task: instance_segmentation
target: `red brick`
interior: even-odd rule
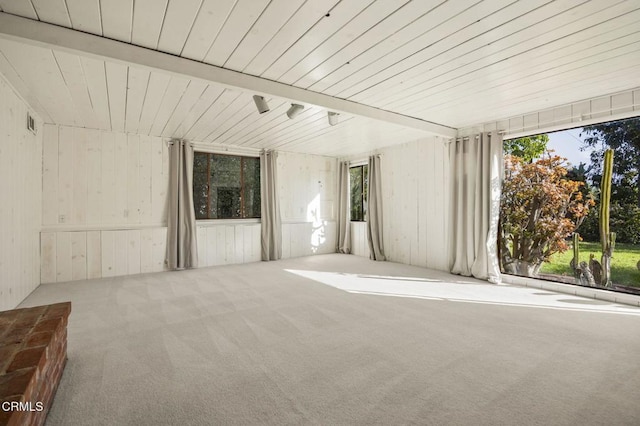
[[[35,367],[42,367],[42,366],[46,360],[45,354],[46,350],[45,346],[35,348],[25,349],[19,352],[15,355],[13,360],[7,369],[7,372],[10,372],[26,368]]]
[[[14,344],[19,344],[23,343],[31,329],[32,328],[12,328],[6,332],[2,337],[1,343],[5,345]]]
[[[33,330],[34,334],[36,332],[41,332],[48,331],[52,332],[56,330],[61,324],[61,320],[58,318],[53,318],[55,319],[50,319],[39,321],[38,323]]]
[[[29,335],[25,343],[25,347],[29,348],[31,347],[35,347],[47,345],[54,340],[54,334],[48,331],[44,332],[33,333]]]
[[[71,302],[66,302],[64,303],[60,303],[49,306],[43,317],[50,319],[51,318],[67,317],[70,313],[71,309]]]
[[[8,345],[4,345],[0,346],[0,374],[4,373],[9,364],[13,359],[14,354],[19,351],[20,345],[18,344],[10,344]]]
[[[35,368],[30,368],[16,371],[0,376],[0,397],[15,395],[24,393],[31,379],[35,372]]]

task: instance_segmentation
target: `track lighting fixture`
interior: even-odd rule
[[[331,126],[333,126],[337,124],[338,123],[338,119],[339,113],[328,111],[328,121]]]
[[[304,110],[304,106],[299,104],[291,104],[291,107],[287,110],[286,114],[290,120],[294,118],[298,115]]]
[[[268,105],[264,97],[259,95],[255,95],[254,94],[253,99],[260,114],[262,114],[269,111],[270,110]]]

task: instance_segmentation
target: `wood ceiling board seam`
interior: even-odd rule
[[[53,123],[53,121],[46,109],[37,97],[31,90],[25,81],[23,80],[15,69],[4,55],[0,48],[0,72],[6,79],[18,95],[23,98],[26,103],[35,110],[35,111],[45,123]]]
[[[180,75],[220,84],[225,86],[255,93],[271,95],[299,103],[315,105],[334,111],[386,121],[405,126],[417,128],[424,131],[449,137],[455,136],[456,130],[450,127],[390,112],[294,87],[257,77],[248,75],[177,57],[116,41],[36,21],[0,13],[0,38],[12,39],[34,45],[53,46],[58,50],[65,50],[70,52],[144,67],[176,75]]]
[[[295,142],[307,137],[317,137],[328,132],[337,132],[341,130],[338,126],[330,126],[327,120],[321,117],[313,121],[311,125],[305,126],[303,132],[298,132],[290,137],[285,139],[279,138],[275,141],[267,145],[268,148],[280,148],[291,145],[295,147]],[[352,117],[347,117],[339,124],[342,124],[354,118]],[[343,125],[342,129],[345,129]]]
[[[563,17],[559,14],[537,25],[540,28],[530,27],[514,33],[518,40],[524,35],[531,33],[531,37],[527,38],[523,41],[512,44],[496,52],[483,56],[479,59],[473,60],[477,55],[483,55],[487,48],[482,47],[446,62],[446,56],[442,56],[439,60],[445,60],[444,64],[425,62],[407,72],[403,72],[381,84],[377,85],[374,90],[369,90],[353,97],[355,101],[377,104],[373,99],[377,93],[389,93],[385,90],[401,81],[405,88],[399,91],[403,94],[410,91],[414,93],[419,90],[421,84],[433,85],[435,80],[445,78],[453,79],[459,73],[465,72],[465,68],[474,64],[480,67],[486,61],[491,61],[491,58],[497,55],[500,59],[495,60],[487,66],[494,63],[510,59],[509,52],[513,51],[512,56],[517,56],[530,50],[543,47],[567,36],[565,33],[569,31],[567,23],[560,25],[552,22],[556,20],[562,21]],[[501,45],[511,43],[514,39],[510,36],[490,43],[491,50],[499,49]],[[394,99],[404,99],[398,93],[397,87],[394,86],[394,94],[390,95],[390,99],[384,99],[390,103]],[[463,61],[459,58],[467,59],[467,63],[454,68],[457,60]],[[564,34],[558,37],[553,35],[557,33]],[[449,65],[443,69],[438,69],[443,65]],[[545,27],[550,27],[548,32]],[[526,46],[533,43],[533,46]]]
[[[251,29],[244,37],[223,65],[226,68],[238,71],[242,71],[273,38],[300,9],[306,0],[275,0],[270,3]]]
[[[203,62],[222,67],[233,53],[239,44],[243,41],[247,34],[253,27],[256,21],[261,17],[269,3],[269,0],[239,0],[225,23],[217,35],[206,56]]]
[[[0,6],[4,12],[26,17],[32,19],[38,20],[38,16],[34,7],[30,0],[0,0]]]
[[[111,114],[109,106],[105,64],[104,61],[85,57],[80,57],[80,61],[83,68],[87,88],[96,117],[98,120],[100,129],[111,130]]]
[[[125,131],[128,132],[137,133],[140,125],[140,120],[149,83],[150,75],[149,71],[134,67],[128,67],[127,96],[127,103],[125,119]]]
[[[475,6],[468,9],[433,29],[438,32],[434,42],[423,39],[425,35],[421,36],[419,40],[425,44],[417,45],[415,40],[405,45],[408,50],[399,49],[387,55],[373,65],[368,67],[364,76],[357,82],[335,94],[343,98],[349,98],[385,82],[400,73],[407,72],[425,61],[429,60],[454,46],[458,45],[483,33],[485,24],[494,20],[497,24],[502,22],[502,15],[510,13],[514,15],[520,13],[518,7],[512,8],[513,3],[504,5],[512,0],[502,0],[491,3],[492,7],[486,10],[481,9],[487,3],[481,3],[477,6],[482,10],[475,10]],[[487,13],[485,15],[478,19],[478,13]],[[541,3],[548,0],[535,0]],[[335,85],[331,90],[335,92]],[[526,2],[531,5],[534,2]]]
[[[243,142],[242,146],[254,146],[259,145],[259,142],[268,138],[275,139],[279,139],[290,134],[298,132],[299,128],[306,128],[316,122],[320,123],[320,120],[326,120],[326,114],[322,111],[315,112],[312,112],[301,120],[295,120],[295,122],[290,122],[284,120],[265,132],[261,132],[247,141]]]
[[[38,93],[40,102],[46,109],[54,122],[64,124],[75,125],[75,117],[64,105],[72,105],[72,101],[58,67],[54,60],[53,53],[50,49],[24,45],[10,41],[0,41],[0,51],[28,86],[35,88],[34,93]]]
[[[308,89],[330,95],[334,95],[350,85],[349,80],[356,80],[358,74],[390,54],[400,50],[407,50],[406,57],[430,43],[429,34],[442,24],[440,23],[451,19],[470,7],[468,1],[462,0],[455,0],[441,3],[417,20],[376,45],[375,48],[369,49],[350,60],[348,65],[343,65],[312,85]]]
[[[105,67],[111,122],[111,129],[120,132],[125,132],[125,121],[126,113],[128,68],[125,64],[105,62]]]
[[[473,58],[479,55],[485,55],[480,58],[485,59],[487,50],[498,50],[502,45],[510,43],[512,37],[522,37],[531,26],[523,29],[518,20],[527,17],[527,19],[540,19],[535,25],[540,26],[540,31],[534,30],[534,38],[546,29],[540,22],[546,22],[543,17],[533,17],[540,13],[545,13],[544,9],[548,3],[493,29],[432,57],[413,67],[401,72],[376,86],[380,91],[384,91],[390,85],[402,80],[403,93],[417,83],[427,82],[431,80],[433,72],[439,72],[438,76],[452,72],[469,64],[469,57]],[[372,90],[368,89],[353,97],[355,99],[367,99],[380,92],[376,89]],[[498,38],[494,32],[503,32],[513,27],[514,32]],[[566,0],[578,4],[584,0]],[[515,47],[514,43],[501,50]],[[393,98],[400,98],[400,97],[394,92]],[[444,70],[439,69],[447,64]]]
[[[112,0],[107,3],[105,0],[102,0],[100,5],[101,9],[102,24],[104,37],[106,37],[130,43],[132,38],[133,12],[134,0]],[[122,18],[127,17],[127,20]]]
[[[155,117],[151,128],[150,135],[157,136],[162,136],[162,132],[167,122],[173,113],[185,92],[191,80],[182,77],[172,76],[163,97],[162,101]]]
[[[259,114],[256,110],[254,103],[246,101],[245,106],[241,109],[232,117],[213,129],[204,139],[206,141],[219,143],[217,139],[231,129],[236,127],[245,120],[249,118],[258,119],[263,118],[271,112],[283,107],[281,102],[276,108],[274,99],[265,99],[270,105],[270,109],[269,113]]]
[[[187,131],[193,127],[193,125],[199,121],[207,110],[211,107],[222,94],[224,92],[224,88],[219,87],[210,83],[205,90],[202,95],[194,105],[193,107],[185,117],[176,130],[176,137],[181,139],[185,138]]]
[[[226,89],[207,110],[202,116],[202,119],[195,123],[193,127],[187,131],[185,138],[191,140],[202,141],[202,137],[210,133],[212,127],[219,116],[221,114],[228,108],[241,96],[241,92],[230,89]]]
[[[413,96],[408,96],[405,101],[390,103],[387,107],[402,111],[406,111],[417,106],[425,97],[429,98],[445,92],[451,92],[452,88],[459,92],[472,92],[477,86],[478,79],[490,81],[500,81],[500,85],[516,82],[549,70],[558,69],[563,66],[567,66],[609,51],[623,46],[619,44],[624,38],[630,38],[631,43],[636,43],[640,34],[637,30],[636,32],[598,45],[587,46],[582,49],[578,49],[576,44],[568,47],[569,53],[563,50],[550,52],[549,54],[559,55],[550,62],[538,63],[526,69],[516,72],[512,71],[508,63],[496,63],[494,67],[487,67],[482,69],[482,74],[478,71],[460,76],[465,79],[451,87],[451,80],[447,80],[445,89],[437,91],[431,90],[445,83],[438,83],[436,79],[430,88],[418,92]],[[530,63],[536,60],[542,60],[545,55],[538,55],[532,54],[531,58],[523,57],[523,61]],[[492,74],[487,75],[492,69],[496,69]],[[608,46],[614,42],[614,46]],[[626,46],[630,42],[625,42]]]
[[[291,40],[299,40],[306,32],[310,28],[316,25],[332,7],[334,7],[338,0],[329,0],[326,2],[310,1],[306,1],[303,5],[283,26],[253,58],[241,71],[248,74],[258,76],[264,72],[283,54],[291,44]]]
[[[224,125],[228,121],[232,121],[237,114],[249,105],[254,104],[253,99],[248,99],[244,97],[242,93],[222,111],[215,118],[210,124],[206,130],[206,132],[202,132],[196,140],[207,141],[207,137],[217,128]]]
[[[497,60],[492,64],[481,69],[472,71],[457,78],[464,78],[464,81],[454,87],[457,87],[466,82],[477,81],[478,77],[478,73],[489,71],[494,68],[499,67],[498,73],[508,67],[510,68],[519,63],[526,67],[522,72],[529,72],[531,68],[526,65],[533,59],[538,60],[542,60],[545,56],[562,54],[566,60],[567,54],[561,50],[566,49],[571,50],[570,56],[576,54],[576,47],[581,43],[587,43],[590,38],[596,38],[600,39],[603,35],[601,32],[588,39],[584,39],[576,43],[549,52],[549,53],[540,55],[535,53],[533,48],[530,53],[535,56],[533,58],[525,57],[517,57],[515,56],[500,60]],[[451,82],[451,78],[456,78],[455,73],[449,73],[445,72],[440,76],[433,77],[430,85],[420,90],[416,89],[416,94],[408,96],[402,105],[407,105],[416,101],[411,99],[418,97],[423,98],[428,95],[431,88]],[[614,34],[625,29],[626,27],[635,28],[635,23],[626,26],[618,27],[618,23],[613,23],[611,27],[617,29],[604,34]],[[586,46],[586,50],[594,49],[596,46]],[[571,40],[565,37],[561,40],[564,43]],[[514,76],[514,71],[509,71],[509,76]],[[595,30],[598,27],[591,27],[587,31]],[[511,59],[518,61],[516,64],[511,63]],[[389,107],[398,104],[390,103]],[[488,78],[485,73],[482,78]]]
[[[320,20],[312,27],[307,30],[302,36],[288,47],[285,52],[272,63],[260,76],[267,79],[276,81],[288,70],[324,41],[328,37],[338,31],[345,25],[370,5],[373,0],[351,0],[347,2],[339,2],[330,12],[330,17],[324,17]]]
[[[245,146],[250,146],[265,138],[270,138],[290,131],[314,120],[310,116],[316,116],[315,120],[320,117],[320,111],[309,109],[302,112],[297,120],[289,120],[284,114],[279,114],[275,120],[270,121],[267,128],[257,132],[252,132],[247,135],[240,141],[236,139],[230,141],[227,143],[236,143]]]
[[[208,85],[207,83],[199,80],[191,80],[180,100],[165,125],[161,132],[163,136],[172,138],[175,137],[174,133],[179,125],[189,113],[204,93]]]
[[[31,0],[36,11],[39,20],[62,26],[71,28],[72,26],[65,0]]]
[[[101,36],[103,34],[102,29],[102,24],[99,5],[99,0],[66,0],[67,7],[73,30],[74,29],[84,32]]]
[[[54,59],[57,64],[74,104],[74,108],[78,117],[82,117],[82,127],[99,128],[98,120],[94,111],[84,74],[84,70],[78,56],[62,52],[53,52]]]
[[[389,0],[385,1],[376,1],[371,4],[341,28],[323,41],[320,45],[307,54],[276,80],[288,84],[294,84],[305,75],[330,58],[344,48],[350,45],[377,25],[385,18],[394,13],[408,3],[408,0]]]
[[[133,44],[155,50],[157,49],[168,5],[168,0],[135,0],[134,4],[131,39]],[[163,1],[163,7],[159,7],[159,1]]]
[[[548,101],[549,95],[554,95],[556,99],[560,99],[559,104],[567,104],[576,100],[570,96],[575,96],[575,92],[579,90],[581,94],[581,98],[593,99],[602,96],[601,90],[606,90],[608,94],[626,90],[637,85],[637,80],[629,81],[618,78],[618,76],[622,76],[631,71],[637,72],[640,67],[640,63],[636,63],[619,69],[610,74],[595,76],[581,84],[568,87],[565,81],[561,81],[557,86],[551,87],[539,92],[533,92],[519,97],[512,103],[506,106],[494,109],[504,116],[508,115],[512,117],[514,112],[519,115],[523,115],[530,111],[547,110],[557,103],[556,101],[552,104]],[[474,116],[470,113],[469,117]],[[515,111],[524,111],[519,113]],[[625,61],[621,62],[626,65]]]
[[[253,116],[245,118],[246,124],[247,125],[239,126],[234,133],[229,133],[225,135],[220,135],[218,143],[235,144],[232,142],[241,139],[245,139],[253,133],[260,133],[264,131],[266,127],[275,122],[283,122],[286,120],[283,116],[290,105],[286,102],[271,110],[272,114],[263,114],[256,120]]]
[[[169,1],[165,14],[159,39],[157,50],[168,53],[174,55],[179,55],[183,48],[202,4],[202,0],[180,0],[180,2],[174,1]]]
[[[616,60],[624,64],[629,56],[633,57],[637,56],[636,61],[640,61],[640,55],[636,55],[640,49],[640,45],[636,42],[632,42],[624,46],[602,52],[583,59],[582,64],[578,61],[573,62],[560,67],[534,74],[533,75],[554,71],[553,79],[538,75],[538,78],[534,80],[528,78],[526,83],[522,83],[518,80],[490,87],[484,86],[473,93],[466,92],[466,97],[476,97],[488,92],[493,93],[492,99],[495,99],[495,94],[508,93],[510,101],[519,91],[524,92],[527,86],[532,86],[531,91],[538,91],[543,89],[539,81],[543,80],[552,82],[556,87],[559,80],[571,83],[576,77],[581,75],[586,76],[594,72],[601,73],[611,68],[611,60]],[[460,105],[461,99],[451,99],[451,95],[445,95],[440,99],[446,99],[444,103],[432,105],[432,108],[443,108],[447,105]],[[593,68],[597,63],[604,63],[602,67],[598,70]]]
[[[154,72],[150,72],[150,75],[141,112],[140,120],[138,126],[138,133],[149,135],[154,122],[171,79],[170,75]]]
[[[276,120],[276,116],[286,116],[286,111],[289,107],[289,104],[285,102],[280,102],[276,99],[268,99],[271,108],[270,113],[262,114],[256,119],[256,112],[254,104],[249,102],[243,110],[245,115],[231,126],[223,125],[215,129],[212,133],[207,136],[207,139],[221,143],[228,143],[227,140],[248,129],[249,133],[254,129],[263,127],[263,126]],[[235,129],[235,133],[229,133]]]
[[[235,6],[237,0],[204,0],[180,55],[187,58],[199,61],[203,61],[211,47]]]
[[[294,83],[297,87],[309,88],[339,68],[346,65],[350,65],[350,61],[357,57],[364,52],[375,47],[394,34],[412,25],[434,8],[433,4],[426,2],[409,2],[348,45],[341,48],[338,52],[327,59]],[[316,91],[322,91],[321,87],[317,87]]]
[[[491,122],[499,120],[504,116],[525,115],[532,111],[546,110],[557,104],[561,105],[574,102],[578,95],[580,99],[595,98],[602,95],[602,91],[609,93],[618,92],[629,89],[633,84],[617,78],[632,70],[636,73],[640,65],[634,64],[609,74],[594,77],[581,84],[568,85],[566,80],[560,81],[558,85],[541,91],[534,91],[518,97],[513,103],[496,108],[490,104],[488,108],[493,107],[491,117],[486,117],[486,111],[484,115],[479,115],[476,111],[472,111],[464,117],[468,120],[459,124],[461,128],[469,127],[473,124]],[[448,110],[444,108],[437,109],[441,114],[445,114]],[[552,103],[548,100],[550,94],[554,97]],[[575,75],[568,80],[575,80]],[[637,84],[637,79],[633,83]]]

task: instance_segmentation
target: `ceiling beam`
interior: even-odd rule
[[[126,43],[75,30],[0,12],[0,38],[16,41],[42,47],[139,67],[216,84],[256,94],[273,96],[304,104],[317,106],[336,112],[379,120],[424,131],[431,134],[451,138],[456,136],[457,129],[451,127],[334,97],[255,76],[250,75]]]

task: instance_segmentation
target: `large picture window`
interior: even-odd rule
[[[640,118],[634,118],[505,141],[505,179],[503,184],[500,220],[500,266],[504,273],[640,294]]]
[[[366,221],[367,215],[368,170],[368,165],[362,165],[358,166],[350,167],[350,199],[351,213],[350,217],[351,221]]]
[[[259,218],[261,213],[260,198],[260,169],[259,158],[229,155],[196,152],[194,158],[193,185],[193,194],[196,219],[232,219]]]

